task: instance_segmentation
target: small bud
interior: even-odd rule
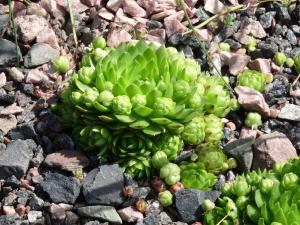
[[[286,58],[287,59],[285,54],[281,52],[276,52],[274,56],[274,60],[278,66],[279,65],[281,66],[286,62]]]
[[[243,209],[245,208],[247,204],[248,198],[244,196],[241,196],[237,198],[236,203],[237,207],[242,210]]]
[[[289,189],[297,186],[299,181],[299,177],[294,173],[290,172],[291,173],[286,173],[283,177],[281,183],[281,184],[285,189]]]
[[[294,60],[291,58],[287,58],[285,63],[287,67],[292,68],[294,65]]]
[[[96,36],[92,42],[93,49],[94,47],[95,49],[98,48],[104,49],[106,47],[106,43],[105,39],[101,36],[98,36],[97,38]]]
[[[232,190],[233,194],[235,194],[237,196],[244,196],[248,194],[251,190],[251,188],[248,184],[246,180],[242,179],[238,180],[237,180],[233,183]]]
[[[137,210],[142,213],[145,213],[148,207],[148,203],[143,199],[139,199],[136,203],[135,205]]]
[[[214,209],[215,207],[214,201],[213,203],[211,200],[207,199],[205,199],[202,204],[202,208],[206,211],[210,211]]]
[[[50,109],[53,111],[57,111],[58,109],[58,104],[55,102],[50,105]]]
[[[157,192],[161,192],[165,190],[165,185],[164,181],[160,178],[159,177],[155,177],[151,182],[151,187]]]
[[[245,125],[249,127],[249,128],[256,129],[258,128],[258,126],[262,125],[262,121],[261,116],[259,113],[253,112],[251,112],[247,114],[245,121]]]
[[[151,161],[154,168],[160,169],[160,168],[169,163],[169,161],[167,155],[166,156],[165,152],[161,151],[157,151],[152,157]]]
[[[260,188],[263,193],[270,193],[273,187],[274,183],[271,179],[267,178],[266,178],[262,180],[260,184]]]
[[[68,58],[65,56],[59,56],[58,58],[54,59],[52,63],[53,63],[53,66],[56,71],[61,73],[65,73],[69,70],[69,66],[70,67]]]
[[[184,187],[182,183],[178,182],[174,184],[170,187],[171,192],[175,193],[179,191],[180,190],[184,189]]]
[[[167,190],[166,191],[160,192],[158,196],[158,198],[159,202],[163,205],[162,206],[166,207],[172,205],[173,203],[173,196],[171,192]]]
[[[230,50],[230,45],[228,43],[222,42],[220,44],[219,42],[219,47],[221,51],[224,51],[229,52]]]
[[[132,186],[125,186],[123,189],[123,195],[126,197],[132,197],[134,194],[134,190]]]

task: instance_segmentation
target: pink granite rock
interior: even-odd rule
[[[226,10],[226,7],[221,1],[217,0],[206,0],[205,2],[204,9],[209,12],[213,14],[216,14],[222,11]]]
[[[39,33],[36,38],[36,42],[39,43],[44,43],[48,44],[52,47],[56,49],[59,49],[59,46],[57,38],[54,32],[51,28],[46,27],[45,29],[40,32]]]
[[[259,71],[266,74],[271,74],[271,68],[270,61],[271,60],[262,58],[258,58],[254,60],[253,60],[248,63],[248,67],[251,69]]]
[[[133,17],[144,17],[146,16],[146,12],[143,8],[139,6],[137,2],[133,0],[123,0],[122,5],[123,5],[123,9],[126,14],[128,14]]]
[[[179,21],[175,19],[170,19],[172,20],[165,20],[164,23],[166,31],[167,37],[169,37],[173,35],[173,34],[182,33],[188,29],[183,25]]]
[[[142,220],[144,218],[142,213],[134,209],[134,208],[130,206],[125,208],[124,208],[117,211],[123,221],[130,222],[130,223],[132,222],[136,222],[138,220]]]
[[[107,45],[110,47],[114,47],[122,43],[126,43],[130,41],[132,38],[132,37],[127,31],[118,29],[114,29],[110,31],[107,38]]]

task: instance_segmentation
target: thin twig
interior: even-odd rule
[[[230,214],[226,214],[216,225],[220,225],[229,215]]]
[[[12,6],[12,1],[10,0],[8,1],[9,7],[9,14],[10,22],[12,29],[13,34],[15,43],[15,46],[17,58],[17,66],[19,67],[20,60],[19,55],[19,50],[17,37],[16,26],[15,28],[14,18]]]
[[[74,19],[74,17],[72,9],[72,0],[67,0],[69,11],[72,28],[72,31],[75,44],[76,49],[77,51],[78,45],[76,30]]]
[[[194,29],[199,29],[203,27],[220,17],[230,13],[238,10],[246,6],[244,5],[240,4],[242,5],[237,5],[227,9],[211,17],[198,25],[195,26]],[[192,29],[191,30],[184,32],[183,35],[190,34],[188,33],[195,32]],[[182,6],[185,8],[183,5]]]
[[[299,74],[292,84],[292,86],[295,86],[300,77],[300,74]]]

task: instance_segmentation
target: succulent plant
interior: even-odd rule
[[[201,80],[202,84],[204,82],[205,91],[203,97],[204,106],[204,111],[208,113],[213,114],[219,117],[222,117],[227,115],[230,111],[235,110],[236,110],[237,103],[236,99],[232,98],[231,100],[229,91],[225,88],[226,84],[226,82],[225,78],[215,77],[217,76],[210,76],[212,77],[207,77],[205,81]]]
[[[115,156],[119,158],[128,158],[132,157],[141,156],[148,158],[151,154],[152,152],[153,140],[152,140],[147,136],[141,133],[128,132],[122,131],[115,131],[113,134],[113,140],[111,146],[112,151]]]
[[[210,211],[215,208],[215,206],[214,202],[210,201],[212,200],[206,199],[205,199],[202,204],[202,208],[206,211]]]
[[[176,159],[178,155],[182,150],[184,145],[183,141],[180,136],[176,135],[168,134],[164,134],[160,136],[156,142],[156,149],[165,153],[167,157],[168,160],[172,161]]]
[[[287,67],[292,68],[294,65],[294,60],[291,58],[287,58],[285,63]]]
[[[205,121],[203,117],[202,116],[198,116],[194,118],[184,127],[184,129],[182,133],[182,137],[184,141],[190,144],[194,144],[194,145],[198,144],[204,140],[205,136]]]
[[[298,55],[293,58],[294,63],[294,67],[297,73],[300,74],[300,54]]]
[[[165,165],[169,163],[169,161],[167,155],[166,156],[165,152],[161,151],[157,151],[152,157],[151,159],[152,165],[155,168],[159,169]]]
[[[223,172],[236,166],[236,163],[233,163],[230,161],[235,159],[228,160],[227,157],[219,146],[214,144],[205,144],[203,145],[199,145],[196,150],[196,151],[198,155],[198,161],[204,164],[207,171],[211,173],[218,174]]]
[[[247,69],[240,73],[237,78],[237,85],[244,86],[254,89],[261,92],[264,91],[266,82],[265,76],[263,73],[253,70],[249,70]]]
[[[150,177],[151,173],[151,163],[149,159],[149,158],[142,156],[137,156],[135,157],[127,158],[119,160],[118,161],[119,164],[124,172],[130,175],[136,179],[138,180],[142,180],[148,177]]]
[[[230,186],[230,192],[223,192],[222,197],[218,201],[214,209],[205,214],[205,220],[206,224],[210,225],[218,223],[221,219],[225,217],[223,223],[228,224],[239,224],[278,225],[298,225],[300,220],[300,212],[299,208],[300,194],[300,181],[299,177],[300,159],[297,158],[280,165],[276,165],[271,171],[265,171],[251,172],[247,174],[238,176],[232,184],[226,184]],[[231,216],[232,212],[228,212],[228,205],[224,204],[225,197],[232,206],[231,208],[235,208],[234,218]]]
[[[256,50],[257,42],[256,38],[252,36],[251,35],[249,43],[245,46],[248,51],[251,52]]]
[[[212,114],[211,114],[204,117],[205,121],[205,141],[208,143],[219,143],[223,137],[224,134],[223,129],[224,126],[220,118],[219,118]]]
[[[205,169],[205,165],[204,164],[200,162],[196,162],[196,163],[184,161],[180,165],[181,175],[181,182],[184,186],[186,188],[190,188],[197,189],[205,191],[211,190],[216,181],[217,180],[215,175],[206,171]]]
[[[52,63],[54,68],[57,72],[64,73],[65,73],[69,70],[70,66],[69,59],[65,56],[59,56],[58,58],[54,59]]]
[[[169,163],[165,165],[160,169],[160,177],[163,178],[168,185],[172,185],[179,181],[180,181],[180,169],[177,164],[171,163]]]
[[[260,114],[255,112],[248,112],[245,121],[245,125],[248,127],[253,129],[257,129],[258,127],[258,126],[262,125],[262,119]]]
[[[274,60],[276,63],[276,64],[281,66],[286,62],[287,58],[285,54],[281,52],[276,52],[274,55]]]
[[[148,44],[143,41],[120,45],[114,48],[107,48],[105,39],[97,36],[89,46],[88,51],[83,55],[79,69],[71,78],[68,86],[64,88],[61,94],[61,104],[55,107],[65,128],[72,130],[75,137],[83,149],[99,151],[99,158],[106,158],[116,160],[121,166],[123,170],[138,179],[142,179],[149,176],[153,166],[157,168],[164,167],[166,162],[175,160],[183,148],[184,143],[196,145],[204,141],[219,142],[223,134],[222,130],[223,126],[218,117],[224,116],[236,108],[236,100],[232,99],[223,79],[213,76],[207,76],[200,73],[200,65],[193,59],[186,58],[182,52],[178,52],[175,48]],[[179,181],[180,171],[175,174],[163,177],[169,185]]]
[[[230,45],[228,43],[222,42],[220,44],[219,42],[219,47],[221,51],[225,51],[229,52],[230,50]]]
[[[158,195],[158,198],[159,202],[163,205],[161,206],[167,207],[172,205],[173,203],[173,196],[171,192],[167,190],[162,192],[161,191]]]
[[[80,126],[76,127],[73,131],[73,135],[75,138],[77,142],[84,150],[89,151],[95,150],[98,152],[99,156],[103,156],[105,155],[109,145],[112,143],[112,136],[108,129],[98,125],[90,125],[88,126]]]

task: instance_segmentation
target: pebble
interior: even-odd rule
[[[203,191],[191,189],[184,189],[175,193],[175,205],[178,212],[183,222],[190,223],[198,220],[203,212],[201,206],[203,202],[205,199],[209,199],[214,202],[215,202],[220,195],[221,193],[218,191],[205,192]]]
[[[266,29],[271,27],[272,23],[272,21],[274,17],[276,14],[276,12],[275,11],[272,11],[265,13],[261,15],[260,14],[259,21],[262,26],[262,27]]]
[[[48,172],[44,174],[45,176],[43,181],[39,184],[37,186],[43,193],[47,194],[52,202],[57,203],[69,203],[74,204],[79,195],[80,191],[80,182],[76,179],[72,177],[68,177],[64,175],[60,174],[56,172]]]
[[[252,145],[254,144],[254,138],[243,138],[245,139],[241,139],[231,142],[224,146],[223,151],[231,157],[233,157],[237,160],[238,164],[238,168],[242,171],[248,171],[251,169],[253,157]]]
[[[93,206],[87,206],[81,207],[77,209],[77,213],[81,216],[87,217],[94,218],[110,222],[116,224],[122,224],[122,220],[114,207],[110,206],[99,205],[95,205]]]
[[[83,182],[83,193],[88,204],[92,204],[115,205],[119,205],[123,203],[124,199],[122,192],[124,185],[124,178],[123,173],[118,164],[111,165],[103,165],[90,171],[85,178]]]
[[[279,115],[278,113],[278,118],[292,121],[296,121],[300,122],[300,106],[292,104],[286,104],[280,111]]]
[[[15,128],[17,125],[17,120],[15,116],[13,115],[9,115],[11,116],[4,116],[0,117],[0,129],[3,133],[3,135],[6,135],[10,130]]]
[[[273,42],[268,43],[264,41],[262,41],[257,44],[257,48],[261,51],[264,58],[273,58],[274,55],[277,51],[278,53],[278,46]]]
[[[144,217],[142,213],[134,209],[134,208],[130,206],[122,209],[120,209],[118,211],[118,213],[122,220],[128,222],[136,222],[138,220],[142,220]]]
[[[6,151],[0,151],[0,179],[5,179],[14,175],[14,176],[18,178],[18,179],[25,175],[26,172],[29,166],[30,161],[33,156],[33,151],[28,145],[26,141],[18,140],[14,141],[11,141],[8,145],[7,143]]]
[[[209,19],[210,16],[209,15],[204,9],[203,7],[199,7],[196,11],[195,14],[199,20],[199,22],[202,22],[208,19]]]
[[[38,219],[42,217],[42,213],[41,211],[37,211],[31,210],[27,215],[28,221],[31,223],[35,223],[37,220]]]
[[[28,68],[41,65],[50,61],[58,57],[59,56],[59,52],[58,50],[53,48],[49,45],[44,43],[35,43],[30,49],[27,54],[24,58],[24,66]]]
[[[1,51],[0,56],[0,66],[2,66],[11,65],[17,61],[17,56],[16,45],[12,42],[8,40],[1,38],[0,39],[0,47]],[[20,50],[18,50],[19,58],[22,59],[22,54],[21,56]]]
[[[17,29],[19,36],[23,42],[28,43],[34,40],[40,32],[44,30],[48,25],[48,24],[47,20],[43,17],[35,15],[23,15],[25,16],[20,16],[15,19],[15,21]]]
[[[277,132],[272,132],[274,133],[261,135],[255,142],[253,162],[252,169],[256,169],[260,168],[262,169],[267,168],[271,168],[276,163],[282,163],[292,158],[296,158],[297,156],[296,150],[293,146],[291,142],[284,133]]]
[[[295,34],[294,34],[292,30],[288,29],[286,36],[286,37],[291,45],[296,45],[297,43],[297,38]]]
[[[73,150],[62,150],[51,154],[47,155],[44,162],[47,166],[60,168],[60,169],[68,171],[75,171],[78,169],[84,168],[88,166],[89,164],[89,160],[82,152]]]
[[[274,4],[275,7],[274,8],[276,12],[276,17],[277,17],[279,21],[285,22],[289,22],[291,19],[291,17],[288,11],[288,7],[282,6],[278,4]]]

